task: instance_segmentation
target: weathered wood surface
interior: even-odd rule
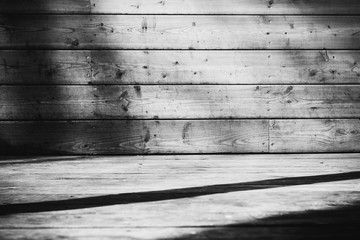
[[[121,84],[234,84],[360,84],[360,51],[338,50],[333,51],[315,50],[304,50],[287,51],[279,50],[257,51],[161,51],[154,50],[144,51],[129,50],[75,51],[68,50],[40,51],[2,50],[0,54],[0,84]]]
[[[299,233],[307,233],[304,237],[316,238],[329,237],[329,233],[337,235],[339,229],[347,230],[345,236],[358,236],[357,221],[359,212],[360,154],[305,154],[303,155],[221,155],[183,156],[177,155],[167,156],[67,157],[14,158],[1,160],[0,199],[1,203],[0,236],[4,239],[23,239],[64,238],[79,239],[96,238],[111,239],[116,238],[133,239],[216,239],[220,236],[230,239],[236,239],[240,236],[251,239],[272,236],[282,239],[301,239]],[[41,204],[36,208],[30,208],[36,204]],[[328,229],[337,229],[335,233]],[[33,213],[22,213],[28,210]],[[309,232],[317,234],[309,236]],[[13,214],[7,214],[13,209]]]
[[[236,85],[232,86],[226,85],[132,85],[118,86],[114,85],[108,86],[104,85],[92,86],[43,86],[0,86],[0,100],[2,104],[0,110],[0,120],[40,119],[145,119],[200,118],[204,119],[211,118],[349,118],[360,116],[360,85],[343,85],[329,86],[313,85],[309,86],[299,85],[294,86],[288,85]]]
[[[229,184],[228,189],[232,193],[235,187],[230,184],[242,183],[247,187],[259,188],[269,185],[275,188],[293,186],[299,184],[298,189],[305,190],[310,186],[300,186],[305,183],[310,184],[314,182],[306,177],[356,171],[360,170],[360,153],[349,153],[347,154],[242,154],[230,155],[165,155],[119,156],[32,156],[25,157],[17,156],[10,157],[0,156],[0,173],[4,177],[0,179],[1,191],[1,196],[20,197],[16,199],[2,199],[1,204],[18,203],[26,203],[46,201],[53,201],[61,194],[65,196],[73,195],[83,197],[84,195],[97,196],[120,193],[127,193],[153,191],[161,191],[188,188],[195,188],[190,192],[197,191],[196,187]],[[316,190],[328,184],[335,185],[336,175],[335,174],[332,181],[317,181],[322,182],[311,190]],[[290,180],[281,182],[275,180],[288,177],[301,177],[294,182]],[[340,186],[353,187],[347,182],[336,182]],[[203,188],[204,195],[212,193],[212,188]],[[22,195],[29,195],[29,199],[21,198]],[[90,184],[86,185],[88,181],[94,181]],[[120,180],[122,184],[114,184]],[[66,201],[69,197],[60,199]],[[344,187],[344,191],[350,190]],[[48,191],[53,187],[53,191]]]
[[[90,0],[0,0],[0,13],[5,14],[11,14],[16,13],[14,14],[35,13],[90,13],[91,9],[90,3],[91,4]]]
[[[321,0],[313,1],[303,0],[299,1],[281,0],[224,0],[220,1],[214,0],[167,0],[163,1],[153,0],[124,0],[120,1],[114,0],[92,0],[92,13],[111,13],[134,14],[220,14],[360,14],[360,3],[355,0],[347,0],[343,1],[337,0]]]
[[[311,119],[306,120],[296,119],[288,120],[166,120],[98,121],[18,122],[0,122],[0,147],[2,154],[137,154],[146,153],[150,154],[179,153],[212,153],[275,152],[289,153],[294,152],[360,152],[360,124],[358,119],[327,120]]]
[[[92,51],[93,75],[93,83],[138,84],[329,84],[360,83],[360,51],[325,51],[321,50],[307,51],[274,51],[267,51]]]
[[[20,51],[4,50],[0,52],[0,84],[80,84],[86,84],[91,83],[91,74],[90,51]]]
[[[171,120],[163,121],[95,121],[73,122],[0,122],[0,148],[2,154],[17,154],[21,153],[30,154],[133,154],[156,153],[206,153],[245,152],[268,152],[268,120],[240,120],[224,121],[220,120],[212,121],[208,120],[202,121],[197,120],[191,121]]]
[[[280,120],[270,120],[269,138],[271,152],[360,152],[360,119],[346,120],[333,119],[325,120],[312,120],[310,125],[308,120],[297,120],[286,121]]]
[[[360,49],[360,16],[270,16],[266,15],[256,16],[189,16],[121,15],[75,15],[71,16],[61,15],[23,15],[19,16],[4,15],[0,16],[0,49],[324,49]]]
[[[224,0],[220,1],[212,0],[168,0],[164,1],[152,0],[77,0],[25,0],[2,0],[0,3],[0,13],[73,13],[94,13],[127,14],[360,14],[360,5],[358,1],[354,0],[323,0],[311,1],[303,0],[299,1],[281,0],[268,1],[260,0]]]
[[[0,239],[305,239],[359,239],[358,218],[360,214],[360,154],[310,154],[203,155],[203,153],[231,153],[360,152],[360,84],[359,50],[360,46],[360,2],[353,0],[290,1],[286,0],[206,0],[115,0],[37,1],[1,0],[0,6],[0,39],[0,85],[20,85],[16,86],[0,86],[0,121],[0,144],[0,154],[196,154],[200,155],[167,155],[100,157],[0,157]],[[112,86],[56,86],[82,84],[112,84]],[[253,118],[249,120],[233,120],[224,118]],[[293,119],[289,118],[330,118],[326,119]],[[127,15],[99,15],[95,14],[131,14]],[[39,84],[52,86],[21,86]],[[42,48],[50,51],[30,51]],[[39,120],[35,121],[9,121],[5,120]],[[41,121],[45,119],[66,121]]]

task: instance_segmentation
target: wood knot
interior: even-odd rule
[[[309,73],[310,78],[311,77],[313,77],[317,74],[317,70],[316,69],[312,69]]]
[[[66,44],[71,45],[75,47],[79,46],[79,41],[80,40],[76,39],[67,38],[65,42]]]
[[[293,86],[289,86],[289,88],[288,86],[284,93],[286,94],[290,93],[293,89]]]
[[[189,144],[189,132],[191,125],[191,124],[192,123],[188,122],[184,125],[183,129],[182,134],[183,143],[188,144]]]
[[[126,71],[124,70],[117,70],[116,75],[117,78],[120,79],[122,78]]]

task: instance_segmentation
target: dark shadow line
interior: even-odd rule
[[[360,179],[360,171],[356,171],[352,172],[312,176],[298,177],[291,177],[276,179],[226,184],[212,185],[197,187],[154,191],[116,194],[74,199],[40,202],[2,205],[0,207],[0,216],[11,214],[24,213],[30,213],[80,209],[125,204],[150,202],[188,198],[215,194],[265,189],[308,184],[357,179]]]

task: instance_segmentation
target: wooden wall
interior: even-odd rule
[[[0,142],[1,154],[107,154],[236,153],[347,152],[360,152],[360,1],[354,0],[267,0],[39,0],[0,0]]]

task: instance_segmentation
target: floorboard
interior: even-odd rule
[[[72,156],[66,157],[8,157],[4,156],[0,158],[0,239],[177,239],[216,239],[220,236],[224,239],[263,239],[271,237],[278,239],[334,239],[340,236],[350,239],[357,239],[360,233],[356,226],[360,208],[360,154],[264,154],[222,155],[103,156],[85,157]]]

